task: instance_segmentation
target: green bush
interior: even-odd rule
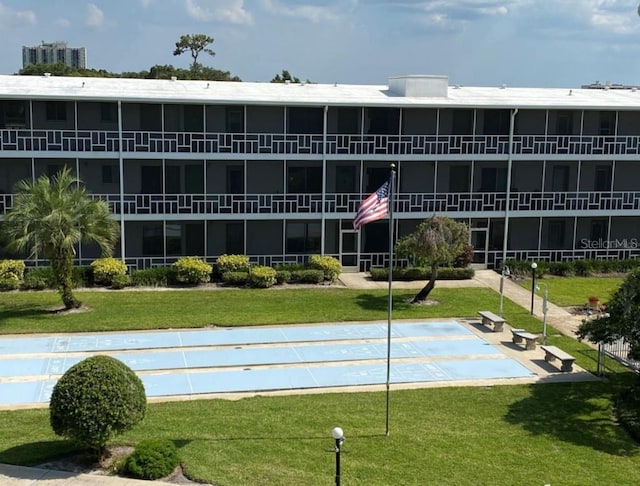
[[[218,257],[216,263],[218,272],[222,275],[229,272],[248,272],[250,267],[249,258],[244,255],[229,255],[225,254]]]
[[[276,272],[273,268],[266,266],[253,266],[249,275],[249,286],[257,288],[268,288],[273,286],[276,282]]]
[[[324,274],[324,280],[331,282],[336,281],[342,272],[342,266],[336,258],[330,256],[310,255],[308,262],[308,268],[322,270]]]
[[[94,284],[93,268],[90,266],[80,266],[73,268],[72,279],[72,284],[74,288],[83,287],[90,287]]]
[[[147,480],[155,480],[167,476],[177,467],[180,462],[177,449],[173,442],[166,440],[142,440],[136,447],[134,451],[127,459],[125,469],[131,477]]]
[[[430,277],[431,268],[421,267],[405,267],[407,268],[394,267],[393,272],[393,281],[400,281],[428,280]],[[475,272],[471,267],[463,268],[442,267],[438,269],[437,280],[459,280],[470,279],[474,277]],[[385,268],[371,268],[369,272],[373,281],[388,281],[388,270]]]
[[[524,277],[528,277],[532,275],[531,265],[534,261],[524,260],[510,260],[505,260],[505,265],[509,267],[511,275],[515,276]],[[537,266],[536,273],[537,277],[541,277],[549,273],[549,263],[542,261],[536,261]]]
[[[112,278],[111,287],[112,289],[116,289],[116,290],[125,288],[129,285],[131,281],[130,276],[125,274],[126,275],[116,275]]]
[[[551,262],[549,265],[549,274],[557,276],[565,276],[565,277],[574,275],[574,269],[573,265],[569,262]]]
[[[136,286],[166,287],[176,282],[176,273],[174,269],[167,267],[158,267],[156,268],[152,268],[132,271],[131,276],[131,285]]]
[[[277,271],[284,271],[291,272],[297,270],[303,270],[307,268],[308,267],[304,264],[300,263],[279,263],[281,264],[277,264],[273,265],[273,268]]]
[[[316,284],[321,284],[324,280],[324,273],[322,270],[310,269],[304,270],[296,270],[291,272],[291,282],[293,283]]]
[[[0,291],[8,291],[17,290],[20,286],[20,281],[16,275],[12,274],[7,274],[9,275],[0,277]]]
[[[0,280],[2,279],[17,280],[19,284],[23,279],[25,271],[25,266],[24,261],[20,260],[11,260],[0,260]]]
[[[53,288],[54,286],[53,271],[48,267],[40,267],[28,270],[21,285],[21,290],[43,290],[49,288]]]
[[[115,435],[131,429],[144,418],[146,410],[146,396],[143,384],[133,371],[122,362],[107,356],[98,355],[87,358],[70,368],[58,381],[54,387],[50,401],[50,423],[55,433],[76,441],[97,452],[101,452],[109,439]]]
[[[577,260],[573,262],[574,271],[577,276],[582,276],[584,277],[593,275],[594,271],[596,265],[595,265],[593,260]]]
[[[113,282],[114,277],[125,275],[127,271],[127,268],[125,264],[122,260],[110,257],[100,258],[93,261],[90,266],[93,270],[93,279],[96,284],[107,286],[111,286]]]
[[[471,244],[465,243],[463,245],[463,249],[461,253],[454,259],[453,264],[453,268],[465,268],[469,266],[473,262],[474,248]]]
[[[180,257],[172,266],[176,275],[176,279],[179,283],[190,284],[195,284],[206,283],[210,281],[212,266],[202,259],[197,257]]]
[[[226,284],[232,286],[244,286],[248,283],[249,279],[249,271],[244,271],[230,272],[232,271],[222,274],[222,281]]]
[[[276,283],[280,285],[289,282],[291,278],[291,271],[285,270],[277,270],[276,273]]]

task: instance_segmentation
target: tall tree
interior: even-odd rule
[[[58,290],[66,309],[81,307],[81,302],[75,298],[72,289],[73,260],[76,246],[82,242],[97,244],[105,255],[110,254],[119,236],[119,225],[111,215],[107,202],[100,200],[92,200],[88,195],[80,180],[73,176],[69,168],[65,167],[61,171],[51,178],[44,175],[34,181],[23,180],[16,185],[16,193],[12,209],[6,214],[4,230],[9,242],[9,248],[34,257],[40,254],[50,261]]]
[[[300,78],[291,75],[288,70],[282,70],[282,74],[276,74],[276,76],[269,82],[274,83],[284,83],[288,82],[293,83],[299,83],[301,82]]]
[[[630,345],[629,359],[640,360],[640,269],[635,269],[627,275],[624,281],[607,304],[606,314],[601,315],[593,319],[584,320],[576,332],[579,339],[587,339],[594,343],[611,343],[622,339]]]
[[[415,232],[401,239],[396,246],[396,253],[400,256],[412,258],[419,265],[429,265],[431,269],[429,282],[419,292],[411,302],[416,303],[425,301],[435,286],[439,266],[451,264],[463,251],[469,237],[469,231],[467,225],[446,217],[439,217],[435,216],[422,222],[418,227]]]
[[[190,51],[193,61],[191,68],[193,71],[197,71],[199,67],[197,60],[200,53],[203,52],[215,57],[215,52],[206,46],[208,46],[214,42],[213,38],[204,34],[187,34],[181,36],[179,41],[175,45],[176,47],[173,53],[174,57],[180,55],[185,52]]]

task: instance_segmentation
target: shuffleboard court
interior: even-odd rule
[[[122,361],[139,374],[148,396],[156,398],[187,395],[267,392],[378,385],[386,383],[387,323],[360,323],[292,326],[236,328],[118,333],[91,333],[44,337],[16,336],[0,338],[0,405],[7,407],[46,404],[59,377],[73,365],[91,355],[107,354]],[[535,373],[457,321],[392,323],[390,384],[405,384],[536,377]]]

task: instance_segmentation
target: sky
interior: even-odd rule
[[[476,86],[575,87],[597,81],[640,86],[640,31],[639,0],[180,0],[0,0],[0,74],[15,74],[22,66],[21,47],[63,40],[71,47],[87,47],[88,67],[116,72],[147,70],[157,64],[187,68],[192,60],[188,53],[174,57],[175,44],[183,34],[205,34],[215,38],[211,47],[216,56],[201,54],[198,61],[209,67],[228,71],[246,81],[268,81],[284,69],[303,80],[322,83],[386,85],[390,76],[414,74],[448,75],[450,85]]]

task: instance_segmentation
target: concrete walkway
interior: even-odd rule
[[[91,485],[96,486],[133,486],[151,483],[144,481],[92,474],[84,474],[0,464],[0,484],[4,486],[64,486],[68,485],[75,486]],[[492,270],[477,270],[474,278],[470,280],[452,281],[441,280],[436,283],[438,288],[488,287],[499,293],[501,275]],[[582,320],[582,316],[574,316],[565,310],[549,302],[548,307],[548,324],[552,326],[567,336],[575,337],[575,331]],[[366,273],[345,273],[339,278],[343,285],[349,288],[362,289],[388,289],[388,282],[373,282]],[[531,292],[509,279],[505,279],[503,289],[504,297],[525,308],[530,310],[531,300]],[[426,281],[415,281],[411,282],[393,282],[393,289],[419,289],[426,285]],[[537,294],[534,298],[534,313],[539,319],[542,315],[542,300]],[[497,313],[498,309],[489,309]]]

